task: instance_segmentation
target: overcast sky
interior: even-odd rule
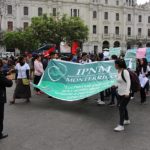
[[[138,4],[142,4],[149,1],[150,0],[137,0]]]

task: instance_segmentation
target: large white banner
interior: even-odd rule
[[[0,58],[7,58],[8,56],[8,58],[12,56],[14,56],[14,52],[0,52]]]

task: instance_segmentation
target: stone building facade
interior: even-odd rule
[[[83,19],[89,28],[89,37],[88,41],[83,44],[83,50],[89,52],[100,51],[103,49],[111,47],[122,47],[123,50],[126,50],[127,48],[138,47],[150,46],[150,2],[143,5],[139,6],[135,0],[0,0],[0,18],[1,30],[14,30],[18,28],[24,28],[31,24],[31,18],[35,16],[39,16],[45,13],[55,15],[59,14],[60,15],[66,14],[70,16],[78,16]]]

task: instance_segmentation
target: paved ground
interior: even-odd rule
[[[64,102],[52,99],[47,98],[47,96],[37,96],[33,94],[30,105],[25,103],[24,104],[23,100],[17,100],[17,104],[11,106],[8,104],[6,105],[5,120],[5,129],[9,134],[8,138],[0,141],[0,150],[150,150],[150,102],[146,105],[140,105],[139,101],[139,95],[137,95],[135,100],[130,103],[129,108],[130,116],[132,123],[131,125],[126,127],[124,132],[120,133],[114,133],[113,128],[117,125],[118,119],[118,111],[116,107],[111,108],[106,106],[97,107],[96,102],[92,96],[88,101],[82,102]],[[10,100],[13,92],[13,88],[8,89],[8,100]]]

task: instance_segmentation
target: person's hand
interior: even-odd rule
[[[5,77],[9,80],[12,80],[13,79],[12,75],[8,75]]]

